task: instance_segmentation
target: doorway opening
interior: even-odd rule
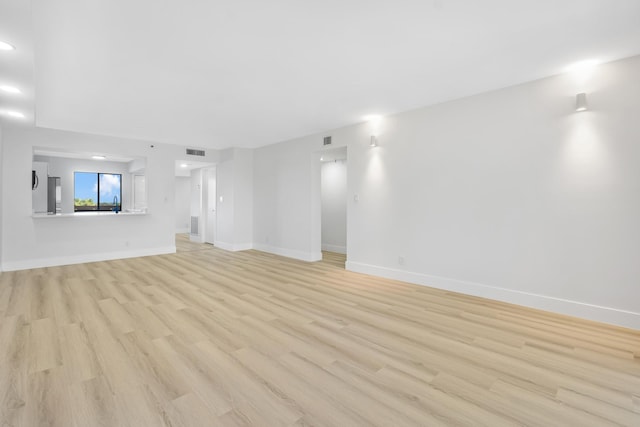
[[[344,268],[347,254],[347,146],[321,151],[320,160],[320,206],[321,246],[323,262]]]
[[[175,219],[176,247],[178,252],[208,249],[215,242],[217,220],[216,215],[216,168],[213,163],[176,161],[175,186]]]

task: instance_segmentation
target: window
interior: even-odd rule
[[[74,172],[74,212],[91,211],[107,211],[111,210],[115,207],[121,208],[122,198],[122,174],[117,174],[86,172]]]

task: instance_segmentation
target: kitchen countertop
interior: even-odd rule
[[[122,211],[117,214],[111,211],[102,211],[98,212],[94,211],[88,211],[84,212],[64,213],[53,214],[41,213],[35,213],[30,216],[35,219],[50,218],[66,218],[95,217],[118,216],[143,216],[149,214],[146,212],[130,212]]]

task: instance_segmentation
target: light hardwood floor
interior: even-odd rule
[[[640,333],[510,305],[344,271],[333,254],[331,262],[304,263],[254,251],[231,253],[208,246],[192,246],[181,237],[179,254],[5,273],[0,274],[0,426],[237,426],[440,426],[445,425],[640,426]]]

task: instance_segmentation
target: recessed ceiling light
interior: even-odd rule
[[[13,50],[15,50],[15,47],[8,43],[1,41],[0,42],[0,50],[8,51]]]
[[[189,165],[184,163],[180,165],[182,168],[185,168]]]
[[[93,155],[92,158],[96,160],[105,160],[106,158],[106,156],[102,155]]]
[[[0,90],[6,92],[6,93],[17,94],[21,93],[20,89],[19,89],[15,87],[3,85],[4,86],[0,86]]]
[[[23,113],[15,111],[8,111],[7,110],[6,115],[15,118],[25,118],[25,116]]]

